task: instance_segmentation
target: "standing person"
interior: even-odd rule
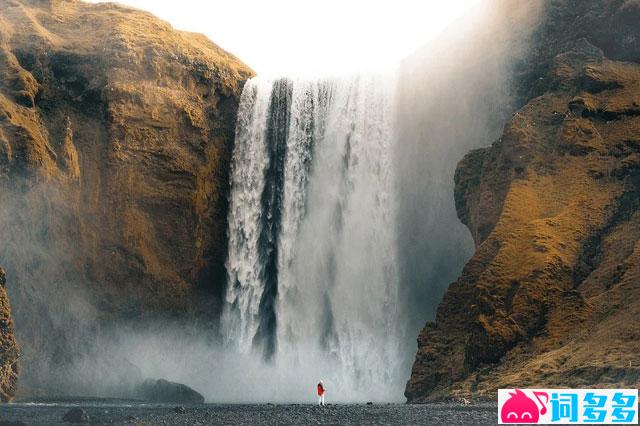
[[[325,401],[324,396],[326,390],[325,388],[322,380],[320,380],[320,381],[317,385],[317,392],[319,400],[319,405],[323,406],[325,405]]]

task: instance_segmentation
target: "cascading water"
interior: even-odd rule
[[[312,374],[321,375],[339,393],[362,399],[397,399],[402,393],[405,378],[399,371],[403,366],[400,352],[401,330],[398,306],[398,280],[396,268],[395,218],[391,166],[391,152],[395,79],[388,76],[357,76],[352,78],[321,81],[252,79],[245,85],[239,109],[232,168],[229,225],[228,284],[222,329],[228,344],[236,344],[243,353],[259,353],[272,368],[298,372],[301,377]],[[309,377],[311,383],[321,377]]]

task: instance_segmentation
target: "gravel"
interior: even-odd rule
[[[297,404],[284,405],[280,404],[228,405],[214,404],[186,405],[177,410],[175,405],[146,404],[138,403],[93,403],[84,401],[77,403],[15,403],[2,406],[0,410],[0,424],[4,421],[21,421],[28,425],[70,425],[62,420],[64,415],[72,408],[79,407],[86,411],[90,420],[87,424],[114,425],[224,425],[247,424],[253,426],[272,425],[409,425],[495,425],[497,421],[497,407],[493,404],[463,406],[451,404],[408,405],[400,404],[340,404],[321,407],[315,405]]]

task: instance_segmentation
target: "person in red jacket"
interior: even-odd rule
[[[320,381],[317,385],[317,392],[319,399],[319,405],[325,406],[325,402],[324,395],[326,390],[325,388],[322,380],[320,380]]]

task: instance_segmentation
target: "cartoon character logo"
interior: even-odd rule
[[[501,419],[503,423],[512,424],[534,424],[538,423],[540,415],[544,415],[547,411],[546,405],[549,399],[548,394],[544,392],[533,392],[535,397],[540,404],[541,408],[539,409],[537,404],[520,390],[516,389],[515,392],[509,392],[510,397],[503,405],[501,412]],[[541,397],[545,397],[545,402],[541,402]]]

